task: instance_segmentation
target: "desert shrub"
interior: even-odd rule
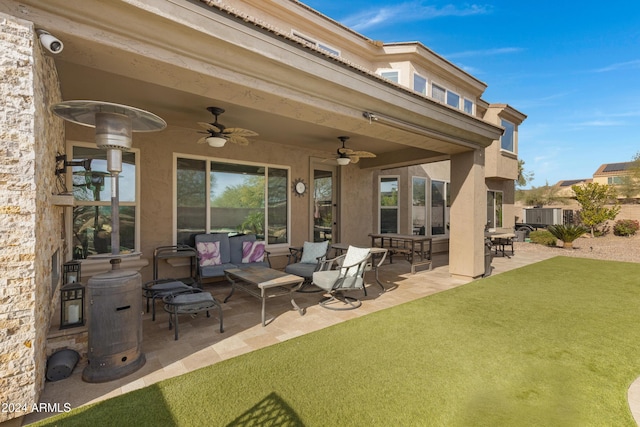
[[[559,224],[557,225],[550,225],[547,229],[553,236],[562,241],[564,247],[571,247],[573,241],[589,231],[587,228],[581,225],[567,224],[568,225]]]
[[[617,236],[628,236],[635,235],[640,228],[640,224],[638,220],[630,220],[618,220],[613,227],[614,234]]]
[[[535,243],[548,246],[556,246],[557,242],[556,238],[547,230],[538,230],[530,232],[529,237],[532,243]]]

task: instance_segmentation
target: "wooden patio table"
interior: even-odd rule
[[[299,290],[304,280],[303,277],[264,267],[256,266],[257,267],[239,268],[228,269],[224,271],[227,278],[232,285],[230,294],[223,300],[225,304],[233,294],[236,288],[240,289],[257,298],[261,299],[262,303],[261,311],[262,325],[266,327],[265,312],[265,302],[269,298],[285,295],[290,295],[292,306],[298,311],[301,316],[305,314],[305,310],[300,308],[295,301],[293,297],[295,291]]]
[[[430,236],[418,235],[407,235],[392,233],[383,233],[379,234],[369,234],[372,242],[372,247],[385,248],[389,250],[389,259],[392,264],[394,254],[400,254],[405,255],[411,266],[411,273],[415,275],[415,268],[419,266],[428,265],[430,271],[432,268],[432,239]],[[427,243],[429,248],[425,249],[425,243]]]

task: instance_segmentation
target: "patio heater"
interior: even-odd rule
[[[118,179],[122,169],[122,152],[132,148],[132,132],[149,132],[163,130],[167,125],[161,118],[149,112],[128,106],[98,101],[75,100],[58,103],[51,107],[52,112],[66,120],[83,126],[96,127],[95,138],[97,147],[106,150],[107,167],[111,180],[111,254],[98,254],[89,258],[109,258],[112,266],[111,271],[93,276],[88,282],[88,302],[89,334],[88,364],[83,373],[83,380],[90,382],[104,382],[121,378],[134,372],[144,365],[146,359],[141,351],[142,337],[142,311],[141,274],[136,271],[119,270],[121,258],[139,254],[120,254],[119,187]]]

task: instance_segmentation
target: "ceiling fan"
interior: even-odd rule
[[[249,142],[247,138],[258,136],[256,132],[250,130],[239,128],[228,128],[218,122],[218,116],[226,111],[224,109],[217,107],[207,107],[207,110],[213,114],[216,120],[212,123],[199,122],[197,123],[207,131],[208,135],[201,138],[197,141],[200,144],[207,143],[213,147],[223,147],[227,141],[241,145],[248,145]]]
[[[347,136],[341,136],[337,138],[342,142],[342,147],[337,149],[337,155],[335,159],[338,164],[342,166],[351,163],[358,163],[361,158],[374,158],[377,156],[371,152],[363,151],[355,151],[351,149],[345,147],[345,142],[350,138]]]

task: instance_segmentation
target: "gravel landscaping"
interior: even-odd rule
[[[625,237],[616,236],[612,234],[608,234],[604,236],[592,238],[589,236],[584,236],[574,241],[572,249],[566,249],[561,247],[562,242],[558,242],[558,247],[550,247],[533,243],[515,242],[514,247],[515,252],[544,251],[550,255],[567,256],[630,262],[640,262],[640,235]]]

